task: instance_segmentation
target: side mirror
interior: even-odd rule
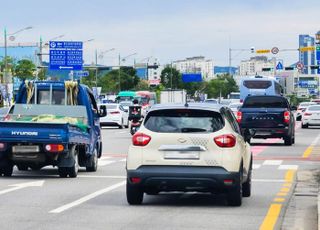
[[[101,105],[99,109],[99,117],[105,117],[107,114],[107,109],[105,105]]]
[[[297,106],[291,106],[291,110],[294,111],[298,110],[297,109]]]

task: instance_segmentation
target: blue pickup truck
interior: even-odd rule
[[[22,84],[17,95],[15,105],[13,105],[6,116],[0,122],[0,175],[8,176],[12,175],[14,164],[21,170],[38,170],[45,166],[52,165],[58,167],[58,172],[60,177],[77,177],[79,166],[86,167],[86,170],[92,172],[97,170],[98,160],[102,153],[102,145],[99,118],[106,115],[106,107],[101,107],[99,111],[96,102],[92,92],[87,86],[71,81],[62,82],[44,81],[30,81]]]

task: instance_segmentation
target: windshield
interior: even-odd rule
[[[320,106],[309,106],[308,109],[308,111],[320,111]]]
[[[223,119],[219,113],[217,112],[202,110],[195,110],[173,109],[166,110],[162,110],[150,112],[149,113],[144,124],[146,128],[154,132],[169,133],[197,132],[215,132],[223,128],[224,124]]]
[[[245,100],[243,105],[242,108],[288,108],[288,104],[285,98],[279,97],[273,97],[261,96],[258,96],[254,97],[247,97],[247,99]]]

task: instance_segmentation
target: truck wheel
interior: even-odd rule
[[[72,167],[68,167],[67,169],[68,171],[69,177],[74,178],[76,178],[78,173],[79,167],[78,156],[75,151],[75,148],[73,148],[73,154],[72,154],[74,158],[74,165]]]
[[[91,160],[90,165],[92,166],[87,166],[86,169],[87,172],[96,172],[98,167],[98,157],[97,148],[95,148],[93,154],[90,158],[90,162]]]
[[[138,187],[133,185],[127,180],[126,188],[126,192],[127,202],[131,205],[140,205],[143,201],[143,196],[144,194],[142,190]]]
[[[63,167],[59,167],[58,170],[59,176],[62,178],[66,178],[68,175],[67,168]]]
[[[287,146],[291,146],[292,144],[293,139],[292,136],[288,136],[284,137],[284,144]]]
[[[228,192],[227,197],[228,204],[231,206],[241,206],[242,202],[242,180],[241,182],[242,174],[242,168],[239,173],[239,177],[235,186],[232,190]]]

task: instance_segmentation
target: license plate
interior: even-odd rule
[[[31,153],[38,152],[40,151],[39,146],[26,145],[28,146],[22,145],[24,146],[13,146],[12,148],[12,152],[15,153]]]
[[[181,159],[194,160],[198,160],[200,155],[199,152],[192,152],[188,151],[184,152],[175,151],[171,151],[169,152],[165,152],[164,155],[164,159]]]

